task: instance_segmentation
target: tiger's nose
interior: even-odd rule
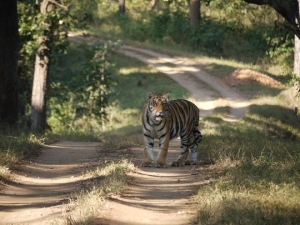
[[[156,116],[163,116],[163,112],[161,110],[160,112],[156,112]]]

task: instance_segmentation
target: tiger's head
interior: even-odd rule
[[[166,115],[167,108],[167,104],[166,104],[169,100],[170,94],[172,93],[168,92],[168,93],[163,95],[161,94],[154,94],[153,92],[149,91],[147,94],[148,104],[147,108],[148,106],[149,117],[153,120],[157,121],[161,121]]]

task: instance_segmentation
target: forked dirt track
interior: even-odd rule
[[[191,166],[160,168],[139,168],[143,158],[143,147],[136,147],[119,152],[108,152],[102,149],[101,143],[77,142],[59,142],[42,148],[40,156],[30,162],[25,163],[21,169],[14,175],[14,181],[6,185],[0,194],[0,224],[61,224],[61,218],[65,217],[68,213],[65,206],[72,192],[80,188],[85,179],[81,174],[91,166],[101,164],[106,160],[126,158],[134,163],[138,170],[130,174],[130,181],[123,196],[109,196],[99,218],[94,224],[142,225],[146,224],[169,225],[181,225],[195,224],[196,218],[196,206],[192,199],[200,187],[210,182],[206,175],[208,167],[200,162],[197,166]],[[180,57],[172,57],[146,50],[127,46],[123,46],[120,51],[127,55],[137,58],[153,66],[168,75],[186,88],[192,94],[192,100],[200,109],[202,118],[210,114],[217,107],[230,106],[230,112],[225,119],[231,121],[240,119],[247,112],[247,101],[218,80],[201,70],[191,59]],[[179,140],[175,139],[171,143],[167,160],[169,165],[179,155]],[[91,37],[87,39],[82,36],[72,35],[70,39],[77,42],[96,43],[99,39]],[[202,82],[194,81],[199,78]]]
[[[230,111],[224,120],[231,122],[236,121],[244,116],[248,109],[249,101],[224,83],[224,81],[214,77],[207,73],[198,65],[197,60],[186,57],[171,56],[153,51],[130,46],[122,45],[119,52],[142,61],[152,66],[158,70],[166,74],[188,90],[191,95],[191,99],[199,108],[201,112],[200,118],[210,115],[217,107],[229,107]],[[70,34],[69,39],[74,42],[79,43],[95,44],[101,42],[102,40],[93,36],[87,36],[74,34]]]

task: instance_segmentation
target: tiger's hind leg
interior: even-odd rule
[[[185,165],[185,162],[188,156],[189,152],[189,148],[190,147],[181,145],[180,154],[178,158],[176,159],[178,160],[173,161],[171,165],[172,166],[181,166]]]
[[[181,147],[180,154],[176,161],[175,161],[170,165],[173,166],[192,165],[195,165],[197,161],[198,155],[198,147],[196,141],[195,143],[195,138],[196,137],[192,136],[189,138],[188,145],[183,141],[181,141]],[[190,159],[191,160],[187,160],[189,154],[189,150],[191,150]],[[191,143],[193,144],[190,144]]]
[[[190,147],[191,154],[190,155],[190,160],[186,160],[185,163],[185,165],[195,165],[197,164],[198,154],[199,151],[197,143],[194,142]]]
[[[178,158],[173,162],[172,162],[171,166],[181,166],[185,165],[185,162],[188,156],[189,152],[189,139],[185,138],[186,137],[181,137],[181,141],[180,154]]]
[[[190,156],[190,160],[185,161],[185,165],[196,165],[197,162],[199,149],[198,148],[198,143],[202,141],[202,135],[200,131],[198,130],[198,126],[199,120],[197,120],[195,124],[195,126],[193,131],[193,135],[190,139],[190,144],[191,142],[190,149],[191,153]]]

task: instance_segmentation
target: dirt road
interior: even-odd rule
[[[102,143],[76,142],[69,142],[65,141],[46,146],[41,151],[41,155],[37,158],[24,164],[14,176],[14,181],[6,185],[4,190],[0,193],[0,224],[43,224],[48,225],[52,223],[55,224],[55,220],[63,216],[63,206],[67,201],[71,193],[81,186],[80,185],[83,180],[82,172],[89,167],[98,163],[98,154],[97,150]]]
[[[82,173],[92,166],[104,160],[120,159],[124,157],[120,153],[116,158],[116,152],[108,152],[101,148],[101,143],[85,142],[71,142],[63,141],[42,148],[40,156],[25,164],[15,176],[14,181],[7,185],[0,196],[0,225],[17,224],[36,225],[61,224],[62,218],[66,216],[66,204],[72,192],[79,188],[84,180]],[[130,181],[128,187],[122,196],[112,196],[108,199],[102,215],[94,224],[126,224],[135,225],[154,224],[161,225],[170,224],[183,225],[194,224],[196,216],[196,206],[190,198],[196,194],[199,187],[210,182],[204,178],[204,169],[203,165],[192,166],[161,168],[139,168],[143,158],[143,147],[136,147],[128,150],[130,154],[125,157],[135,164],[137,170],[130,174]],[[171,143],[168,159],[168,165],[179,155],[179,140],[175,139]]]
[[[82,173],[88,167],[99,163],[99,159],[104,157],[100,143],[68,142],[60,142],[43,148],[39,157],[25,164],[17,174],[13,182],[9,183],[0,195],[0,224],[58,224],[59,218],[64,216],[64,205],[72,192],[79,188],[83,178]],[[131,181],[123,196],[112,196],[107,201],[107,209],[95,224],[108,224],[135,225],[154,224],[161,225],[170,224],[183,225],[194,224],[196,217],[196,206],[191,199],[196,193],[200,186],[211,182],[205,179],[205,166],[201,165],[189,166],[161,169],[163,168],[139,168],[137,173],[130,174]],[[214,108],[221,106],[230,106],[230,112],[225,120],[234,121],[242,117],[247,110],[247,101],[218,80],[207,74],[199,68],[191,65],[190,58],[172,57],[146,50],[125,46],[120,49],[124,54],[137,58],[157,68],[185,87],[192,94],[192,99],[202,111],[201,117],[206,116],[213,112]],[[138,168],[143,158],[142,147],[130,149],[131,153],[130,159]],[[179,142],[176,138],[171,144],[168,157],[168,163],[177,158],[179,151]],[[84,41],[90,44],[100,40],[91,38],[86,39],[82,36],[72,36],[71,41]],[[199,78],[201,82],[194,81]]]
[[[162,225],[170,224],[171,225],[186,225],[195,224],[197,207],[191,197],[196,194],[200,186],[208,184],[210,180],[205,178],[203,165],[177,167],[159,168],[149,168],[139,167],[143,159],[143,147],[130,149],[132,154],[130,160],[139,168],[136,172],[130,174],[131,180],[128,188],[122,196],[112,196],[108,201],[108,208],[103,217],[98,220],[99,224],[118,224],[143,225],[147,224]],[[180,139],[174,139],[170,145],[167,161],[168,165],[178,157],[180,146]]]

